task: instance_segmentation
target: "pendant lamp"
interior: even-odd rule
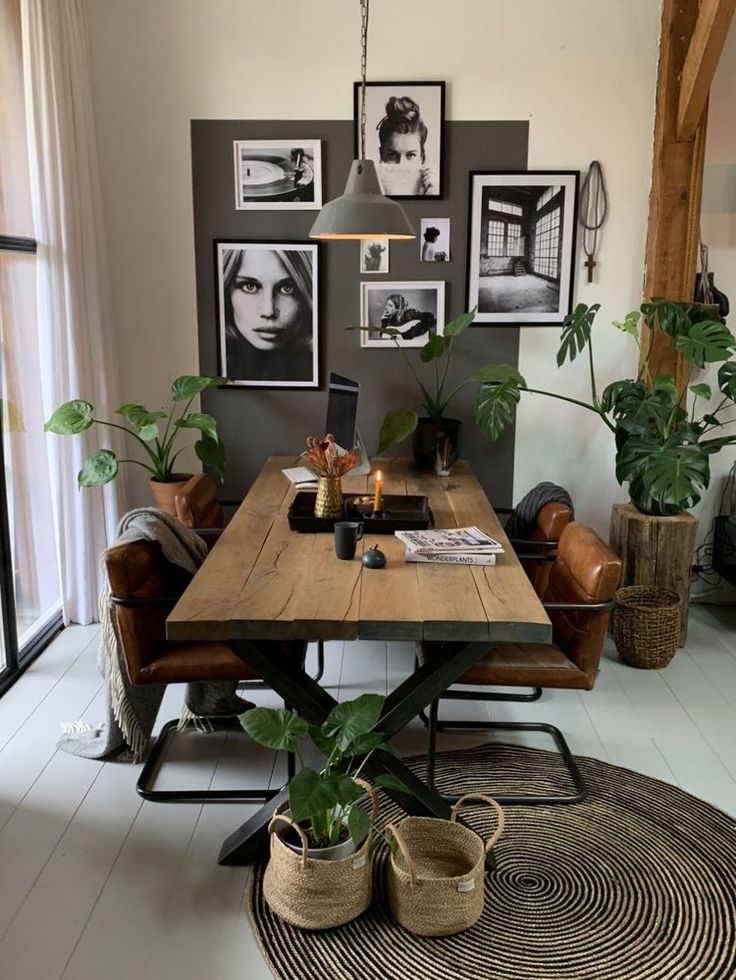
[[[365,158],[366,111],[365,106],[369,0],[360,0],[361,14],[361,83],[360,158],[352,162],[343,195],[327,203],[320,211],[310,231],[310,238],[325,240],[387,239],[406,240],[415,238],[416,234],[407,215],[399,203],[383,195],[374,162]]]

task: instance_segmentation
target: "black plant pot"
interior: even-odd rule
[[[457,419],[443,419],[438,423],[427,417],[420,417],[418,421],[413,440],[413,450],[415,462],[419,469],[433,470],[435,465],[437,445],[440,436],[451,439],[452,451],[455,458],[459,457],[461,448],[462,422]]]

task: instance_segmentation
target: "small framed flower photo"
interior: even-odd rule
[[[438,198],[442,196],[443,133],[445,108],[445,81],[430,82],[367,82],[365,91],[366,131],[365,157],[374,161],[384,193],[393,198]],[[361,83],[357,81],[354,85],[354,110],[356,159],[360,154]]]
[[[378,348],[395,347],[395,342],[402,347],[423,347],[429,338],[444,331],[445,301],[445,282],[391,282],[387,283],[361,283],[361,346],[365,348]]]
[[[322,204],[321,140],[239,140],[234,142],[235,202],[236,210],[319,210]]]
[[[522,172],[471,172],[470,177],[470,196],[468,267],[468,310],[477,307],[475,325],[560,325],[571,310],[572,300],[579,171],[526,171]]]
[[[319,244],[314,242],[215,241],[215,253],[219,315],[218,319],[219,361],[221,374],[229,379],[228,385],[257,388],[319,388],[318,282]]]
[[[377,239],[375,240],[360,240],[360,274],[389,274],[389,239]]]

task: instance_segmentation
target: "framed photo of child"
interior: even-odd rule
[[[430,199],[442,197],[442,171],[445,100],[445,81],[430,82],[367,82],[365,92],[366,130],[365,157],[374,161],[385,196],[401,199],[422,197]],[[357,159],[360,154],[361,82],[355,82],[354,89],[355,150]]]

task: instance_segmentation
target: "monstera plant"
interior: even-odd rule
[[[710,456],[728,445],[736,444],[736,433],[721,434],[735,419],[725,415],[736,407],[736,339],[723,323],[709,318],[709,311],[702,306],[654,298],[613,326],[628,333],[639,347],[639,370],[636,377],[616,380],[599,393],[596,381],[592,329],[600,305],[580,305],[564,320],[557,360],[558,367],[587,352],[590,377],[590,402],[582,401],[554,392],[530,387],[516,368],[502,363],[481,368],[476,414],[479,425],[495,442],[513,420],[521,394],[537,394],[568,401],[598,415],[614,436],[616,447],[616,477],[620,484],[628,483],[632,503],[642,512],[655,515],[677,515],[697,504],[710,481]],[[649,329],[658,326],[672,338],[687,367],[686,385],[679,389],[672,375],[652,375],[649,365],[652,350],[651,337],[644,351],[639,338],[641,320]],[[716,367],[715,379],[694,378],[695,373]]]

